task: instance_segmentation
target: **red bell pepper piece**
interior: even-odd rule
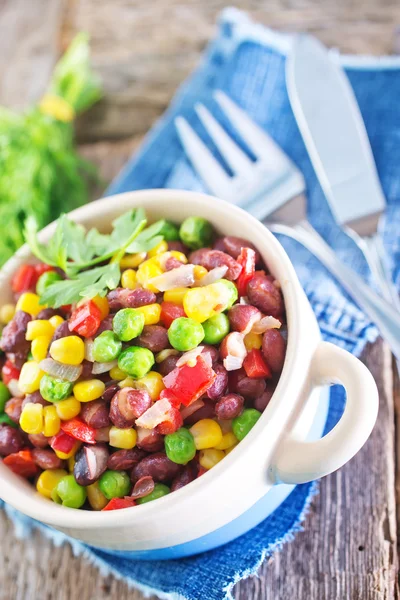
[[[203,475],[207,472],[207,469],[203,468],[205,467],[200,466],[197,476],[197,478],[201,477]]]
[[[37,275],[37,279],[44,273],[49,271],[53,271],[56,269],[52,266],[48,265],[44,263],[40,263],[35,265],[35,270]]]
[[[14,275],[11,282],[12,291],[15,293],[19,293],[24,292],[30,290],[34,290],[37,282],[38,276],[34,265],[26,265],[26,264],[19,267],[19,268]]]
[[[175,432],[183,425],[183,421],[182,416],[180,412],[177,408],[171,407],[167,419],[161,423],[155,428],[157,432],[163,435],[171,434]]]
[[[7,360],[3,366],[2,371],[2,380],[6,386],[7,386],[12,379],[18,380],[20,375],[20,370],[9,360]]]
[[[181,405],[181,401],[180,400],[170,389],[166,388],[161,391],[160,395],[160,399],[167,399],[170,403],[172,407],[177,408],[179,409]]]
[[[254,250],[246,247],[241,249],[241,253],[237,259],[237,262],[242,266],[242,270],[236,282],[238,289],[239,296],[247,296],[247,285],[254,275],[255,271],[255,264],[256,254]]]
[[[272,378],[271,370],[265,361],[260,350],[258,349],[252,349],[247,355],[244,360],[243,365],[247,375],[250,378]]]
[[[72,418],[71,420],[65,421],[61,423],[61,430],[65,433],[79,441],[86,442],[84,443],[94,444],[96,441],[96,430],[92,427],[88,425],[79,418]]]
[[[122,498],[115,498],[111,499],[109,503],[101,510],[104,511],[108,511],[121,509],[126,508],[128,508],[136,505],[136,503],[134,499],[130,497],[126,497]]]
[[[172,322],[176,319],[180,317],[185,317],[186,315],[184,310],[182,306],[169,302],[161,302],[161,311],[160,320],[164,323],[165,327],[169,328]]]
[[[74,448],[76,443],[76,439],[70,435],[60,430],[56,435],[52,437],[50,441],[50,445],[53,450],[61,452],[65,454],[69,454]]]
[[[69,320],[69,329],[86,338],[92,337],[96,332],[100,325],[101,321],[101,312],[97,305],[91,300],[77,307],[72,314]]]
[[[7,456],[3,459],[4,464],[6,465],[16,474],[26,478],[30,478],[34,476],[38,473],[39,469],[34,461],[31,450],[27,449],[11,454]]]
[[[195,367],[191,367],[186,364],[176,368],[163,378],[164,385],[173,392],[173,393],[185,406],[189,405],[206,392],[207,389],[211,386],[217,376],[212,369],[204,360],[201,356],[198,356]]]

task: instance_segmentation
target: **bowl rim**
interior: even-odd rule
[[[284,273],[285,279],[281,281],[288,321],[289,335],[285,363],[276,390],[284,388],[288,383],[288,377],[292,372],[292,366],[295,361],[294,349],[302,331],[301,322],[298,317],[301,306],[300,295],[305,297],[292,264],[283,247],[266,227],[242,209],[228,202],[206,194],[182,190],[162,189],[150,189],[127,192],[103,198],[85,205],[69,213],[70,217],[79,222],[98,220],[102,216],[117,212],[121,214],[130,208],[143,205],[144,210],[161,201],[199,203],[211,212],[215,211],[228,219],[232,215],[244,220],[265,238],[265,248],[259,249],[262,254],[266,252],[274,253],[274,258]],[[0,494],[4,501],[31,517],[62,528],[94,529],[100,526],[109,529],[122,524],[120,511],[83,511],[57,505],[36,493],[32,496],[28,490],[34,487],[28,481],[26,490],[18,487],[11,481],[2,482]],[[277,392],[253,429],[228,456],[211,470],[198,479],[170,495],[160,498],[156,504],[147,503],[123,510],[124,521],[130,525],[153,512],[156,506],[158,511],[172,502],[177,502],[194,493],[199,486],[210,485],[223,471],[232,467],[238,454],[238,447],[242,455],[248,452],[253,440],[261,434],[263,427],[271,413],[279,408]],[[7,262],[0,271],[0,286],[5,284],[7,280],[14,271],[18,262],[33,258],[26,243]],[[39,235],[41,241],[45,242],[54,233],[55,221],[42,230]],[[0,480],[3,479],[2,470],[7,469],[0,460]],[[29,503],[26,507],[27,495]],[[211,215],[208,219],[213,222]]]

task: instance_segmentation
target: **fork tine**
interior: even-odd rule
[[[252,167],[253,163],[249,158],[239,147],[226,132],[223,128],[207,109],[204,105],[199,103],[194,107],[201,121],[218,148],[221,154],[234,173],[242,173],[247,171]]]
[[[182,117],[175,118],[175,124],[179,137],[187,155],[192,163],[196,171],[212,193],[226,199],[230,196],[231,187],[231,182],[230,178],[186,120]]]
[[[218,90],[213,94],[222,109],[229,118],[234,126],[241,135],[249,147],[254,153],[257,158],[267,158],[273,168],[292,165],[291,161],[272,139],[260,127],[256,125],[253,120],[223,92]]]

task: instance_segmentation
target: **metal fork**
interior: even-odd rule
[[[371,289],[359,275],[340,261],[332,249],[307,221],[306,211],[305,182],[300,172],[285,154],[266,133],[251,120],[246,113],[221,91],[217,91],[214,96],[220,107],[256,158],[255,162],[241,149],[203,104],[198,104],[195,108],[199,118],[232,172],[232,176],[223,168],[191,126],[183,117],[177,117],[175,123],[180,140],[195,170],[212,193],[241,207],[261,221],[268,217],[266,224],[271,231],[289,236],[308,248],[331,272],[358,305],[378,327],[382,336],[389,344],[395,357],[400,361],[400,315],[390,304]]]

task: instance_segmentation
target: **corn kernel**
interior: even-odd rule
[[[109,314],[109,304],[107,299],[108,298],[97,295],[92,298],[92,300],[94,303],[99,309],[101,313],[101,318],[102,320],[106,318]]]
[[[117,366],[115,367],[113,367],[110,371],[110,375],[111,379],[121,381],[127,378],[127,373],[125,372]]]
[[[53,359],[59,362],[70,365],[80,365],[84,359],[85,351],[85,345],[81,338],[74,335],[58,339],[53,342],[50,347],[50,354]]]
[[[137,434],[135,429],[119,429],[113,426],[110,430],[109,444],[114,447],[124,449],[132,449],[136,444]]]
[[[196,281],[198,281],[208,273],[207,269],[204,267],[200,265],[195,265],[194,268],[193,272],[195,280]]]
[[[137,280],[136,273],[136,271],[132,269],[128,269],[124,271],[123,272],[121,276],[121,285],[123,288],[130,289],[135,289]]]
[[[216,444],[215,449],[220,450],[225,450],[229,448],[230,448],[238,443],[238,441],[236,437],[233,432],[228,432],[223,435],[221,442],[217,445]]]
[[[155,371],[149,371],[145,376],[135,381],[134,387],[137,389],[143,389],[147,390],[152,400],[154,401],[158,400],[161,392],[165,387],[162,376],[161,374]]]
[[[39,300],[39,295],[29,292],[24,292],[19,298],[16,305],[16,311],[21,310],[30,314],[35,318],[41,310],[45,308],[45,306],[40,305]]]
[[[136,274],[138,283],[140,283],[144,288],[154,292],[159,292],[158,288],[149,282],[152,279],[162,274],[164,272],[161,268],[157,263],[157,256],[147,260],[139,266]]]
[[[73,396],[66,399],[56,403],[55,406],[58,415],[60,419],[64,420],[68,420],[74,418],[79,414],[81,409],[81,405],[79,401]]]
[[[73,473],[75,464],[75,455],[71,456],[67,459],[68,469],[70,473]]]
[[[202,450],[199,454],[199,462],[202,467],[208,470],[215,466],[219,462],[225,457],[225,453],[221,450],[213,448]]]
[[[136,385],[136,380],[134,380],[130,377],[129,376],[122,380],[118,384],[120,388],[129,387],[134,387],[135,383]]]
[[[166,241],[162,240],[161,242],[154,247],[149,251],[148,252],[148,258],[152,258],[167,251],[168,249],[168,245]]]
[[[47,437],[51,437],[55,435],[59,432],[60,428],[60,418],[57,413],[56,406],[45,406],[43,409],[44,425],[43,430],[43,434]]]
[[[170,255],[178,260],[184,264],[188,264],[188,260],[185,254],[179,251],[173,250],[169,252]]]
[[[73,448],[67,453],[62,452],[58,450],[54,450],[54,451],[59,458],[63,460],[68,460],[75,456],[75,455],[81,446],[81,443],[77,440],[74,444]]]
[[[175,288],[165,291],[163,299],[167,302],[170,302],[175,304],[182,305],[185,296],[188,291],[188,288],[180,287],[176,288]]]
[[[31,321],[27,324],[27,329],[25,339],[31,341],[40,336],[52,337],[53,333],[54,333],[54,329],[49,320],[40,319]]]
[[[1,323],[6,325],[7,324],[11,321],[15,314],[15,305],[11,304],[4,304],[4,305],[0,307],[0,321]]]
[[[202,323],[218,312],[215,308],[221,306],[221,296],[218,289],[212,285],[196,288],[189,289],[183,300],[183,305],[186,315],[196,321]]]
[[[251,333],[246,334],[244,338],[244,343],[247,350],[249,351],[253,349],[260,349],[262,345],[262,335],[260,334],[249,332]]]
[[[19,424],[23,431],[29,434],[37,434],[42,433],[43,427],[43,406],[40,404],[31,403],[27,403],[24,407],[21,414]]]
[[[36,488],[39,493],[44,496],[50,499],[52,492],[62,478],[68,475],[67,471],[60,469],[47,469],[42,472],[39,477],[36,484]]]
[[[63,323],[64,323],[64,319],[59,315],[55,315],[49,319],[49,321],[55,330],[58,327]]]
[[[177,350],[173,349],[166,349],[161,351],[155,356],[155,360],[157,364],[161,363],[162,362],[167,358],[170,356],[178,355],[179,354]]]
[[[226,449],[225,451],[225,455],[227,455],[234,450],[236,446],[237,446],[239,442],[238,442],[232,446],[231,447]]]
[[[197,450],[201,450],[210,448],[214,448],[221,442],[223,437],[221,428],[218,423],[211,419],[202,419],[193,425],[190,430],[194,438],[195,445]]]
[[[121,269],[136,268],[142,263],[144,262],[147,256],[147,252],[142,252],[138,253],[132,254],[127,254],[121,259],[120,263],[120,267]]]
[[[105,389],[105,385],[104,382],[98,379],[90,379],[92,380],[83,381],[78,383],[74,385],[73,391],[75,398],[80,402],[89,402],[98,398],[102,395]]]
[[[140,312],[144,315],[144,325],[150,325],[156,324],[159,322],[161,314],[161,306],[156,303],[152,304],[141,306],[135,309]]]
[[[19,387],[21,391],[25,394],[30,394],[38,390],[40,386],[40,381],[43,377],[44,373],[40,368],[38,363],[34,361],[28,361],[23,365],[18,382]]]
[[[86,487],[87,497],[90,505],[93,510],[100,511],[107,505],[109,501],[104,495],[101,491],[99,487],[98,482],[96,482]]]
[[[51,340],[50,336],[42,335],[35,338],[32,342],[31,346],[31,350],[32,356],[35,361],[39,363],[40,361],[45,359],[47,355]]]

